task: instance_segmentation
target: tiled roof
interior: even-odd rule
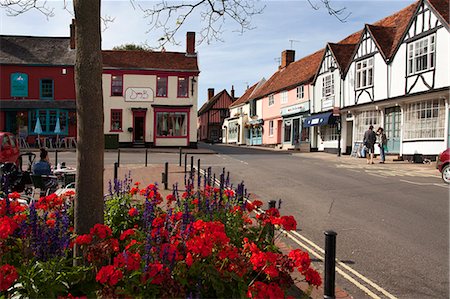
[[[290,64],[285,69],[280,69],[271,76],[266,82],[251,98],[260,98],[275,92],[299,85],[303,83],[307,83],[312,80],[320,63],[323,56],[324,50],[322,49],[316,52]]]
[[[231,97],[226,90],[227,89],[223,89],[222,91],[218,93],[210,99],[205,102],[199,110],[198,113],[198,115],[202,114],[210,109],[225,92],[231,100]]]
[[[197,56],[188,56],[184,53],[178,52],[164,52],[142,51],[118,50],[102,50],[103,64],[103,68],[142,69],[176,71],[194,71],[198,72],[199,70],[197,62]]]
[[[75,61],[75,55],[76,51],[70,48],[70,37],[47,37],[25,36],[18,36],[0,35],[0,64],[32,64],[43,65],[74,65]]]
[[[261,81],[259,81],[247,89],[242,96],[238,98],[235,102],[230,105],[230,108],[238,106],[247,102],[250,100],[253,93],[258,85],[260,85]]]
[[[358,44],[342,44],[338,43],[338,44],[329,43],[328,45],[333,53],[340,68],[342,74],[346,71],[352,60],[353,53],[357,45]]]
[[[438,12],[448,25],[449,25],[449,0],[428,0],[428,1],[434,9]]]
[[[367,30],[368,30],[377,44],[379,49],[380,50],[382,55],[385,59],[389,57],[393,47],[394,43],[394,39],[396,31],[396,27],[386,27],[371,25],[366,25]]]

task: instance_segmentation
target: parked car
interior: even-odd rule
[[[440,154],[437,163],[437,167],[441,173],[443,181],[448,184],[450,184],[450,148],[448,148]]]
[[[18,145],[17,139],[12,133],[6,132],[0,132],[0,163],[12,162],[17,164],[18,158],[20,154],[19,143]]]

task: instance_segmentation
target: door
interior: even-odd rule
[[[133,115],[133,142],[136,143],[144,143],[145,141],[145,112],[134,112]]]
[[[15,134],[17,134],[17,120],[16,113],[15,111],[13,112],[6,112],[6,125],[5,130],[8,132]]]
[[[300,119],[298,118],[294,119],[293,120],[293,135],[292,144],[294,145],[299,143],[300,141],[299,136],[300,138]]]
[[[401,116],[401,112],[400,107],[385,108],[385,117],[384,121],[385,127],[385,131],[387,139],[387,147],[389,153],[400,153],[400,136]]]

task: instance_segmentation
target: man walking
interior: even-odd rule
[[[376,134],[373,130],[373,125],[370,125],[368,130],[364,133],[364,136],[363,143],[366,148],[366,154],[367,164],[374,164],[373,160],[374,154],[374,147],[376,140]]]

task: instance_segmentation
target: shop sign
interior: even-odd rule
[[[28,75],[23,73],[12,73],[11,76],[11,97],[28,97]]]
[[[125,94],[125,101],[134,102],[152,102],[154,101],[153,94],[153,90],[150,88],[132,87],[130,87],[126,89]]]
[[[258,119],[254,120],[251,120],[247,123],[250,125],[258,125],[263,124],[264,120],[262,119]]]
[[[287,107],[281,109],[281,116],[299,113],[305,112],[309,110],[309,102],[303,102],[305,103],[301,103]]]
[[[330,98],[323,99],[322,102],[322,109],[325,109],[332,108],[334,104],[334,97],[328,97]]]

